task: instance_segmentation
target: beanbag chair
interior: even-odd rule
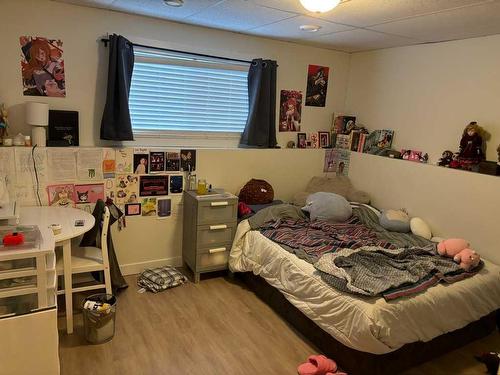
[[[318,192],[308,196],[306,200],[306,205],[301,209],[310,213],[311,220],[324,220],[336,222],[341,222],[349,219],[352,215],[352,209],[348,201],[343,197],[334,193]]]

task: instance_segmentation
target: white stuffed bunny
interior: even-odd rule
[[[9,202],[9,195],[6,184],[6,176],[1,174],[0,175],[0,208],[8,204]]]

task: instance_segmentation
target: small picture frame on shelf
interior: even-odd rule
[[[307,148],[307,137],[306,133],[297,133],[297,148]]]
[[[330,133],[327,131],[319,131],[318,134],[319,144],[319,148],[329,148],[331,147],[330,138]]]

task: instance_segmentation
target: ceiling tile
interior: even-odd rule
[[[410,37],[430,42],[459,39],[495,34],[500,33],[500,2],[493,2],[471,7],[445,12],[378,25],[370,28],[378,31]]]
[[[319,17],[334,22],[361,27],[369,26],[391,21],[445,10],[488,2],[496,0],[351,0],[340,4],[330,12],[317,15]]]
[[[271,24],[253,29],[247,32],[257,35],[268,36],[275,38],[290,40],[300,40],[315,39],[317,36],[334,32],[345,31],[353,28],[306,16],[296,16],[298,17],[291,18]],[[322,26],[317,32],[311,33],[300,30],[300,25],[311,25]]]
[[[111,6],[112,9],[138,14],[160,18],[163,18],[173,20],[180,20],[195,14],[209,7],[221,2],[221,0],[192,0],[186,1],[182,7],[174,7],[165,5],[162,0],[115,0]]]
[[[271,9],[258,6],[251,2],[242,0],[229,0],[200,12],[184,21],[199,25],[217,28],[235,31],[244,31],[292,17],[296,15],[294,13]]]
[[[354,29],[354,30],[335,33],[320,36],[312,41],[314,45],[321,47],[333,49],[348,52],[354,52],[366,50],[378,49],[415,44],[419,42],[415,40],[376,32],[363,29]]]

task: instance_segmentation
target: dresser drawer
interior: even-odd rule
[[[209,249],[213,251],[197,255],[196,267],[197,271],[206,269],[221,268],[225,268],[227,265],[229,256],[229,252],[230,246],[227,247],[227,250],[222,250],[224,246],[212,249]]]
[[[201,202],[198,203],[198,214],[197,221],[198,225],[212,224],[216,224],[230,222],[235,222],[237,215],[237,201],[234,199],[230,199],[226,200],[211,201]]]
[[[210,246],[214,244],[226,243],[231,242],[234,236],[236,225],[234,222],[229,224],[214,224],[198,226],[197,235],[197,247],[206,247]]]

